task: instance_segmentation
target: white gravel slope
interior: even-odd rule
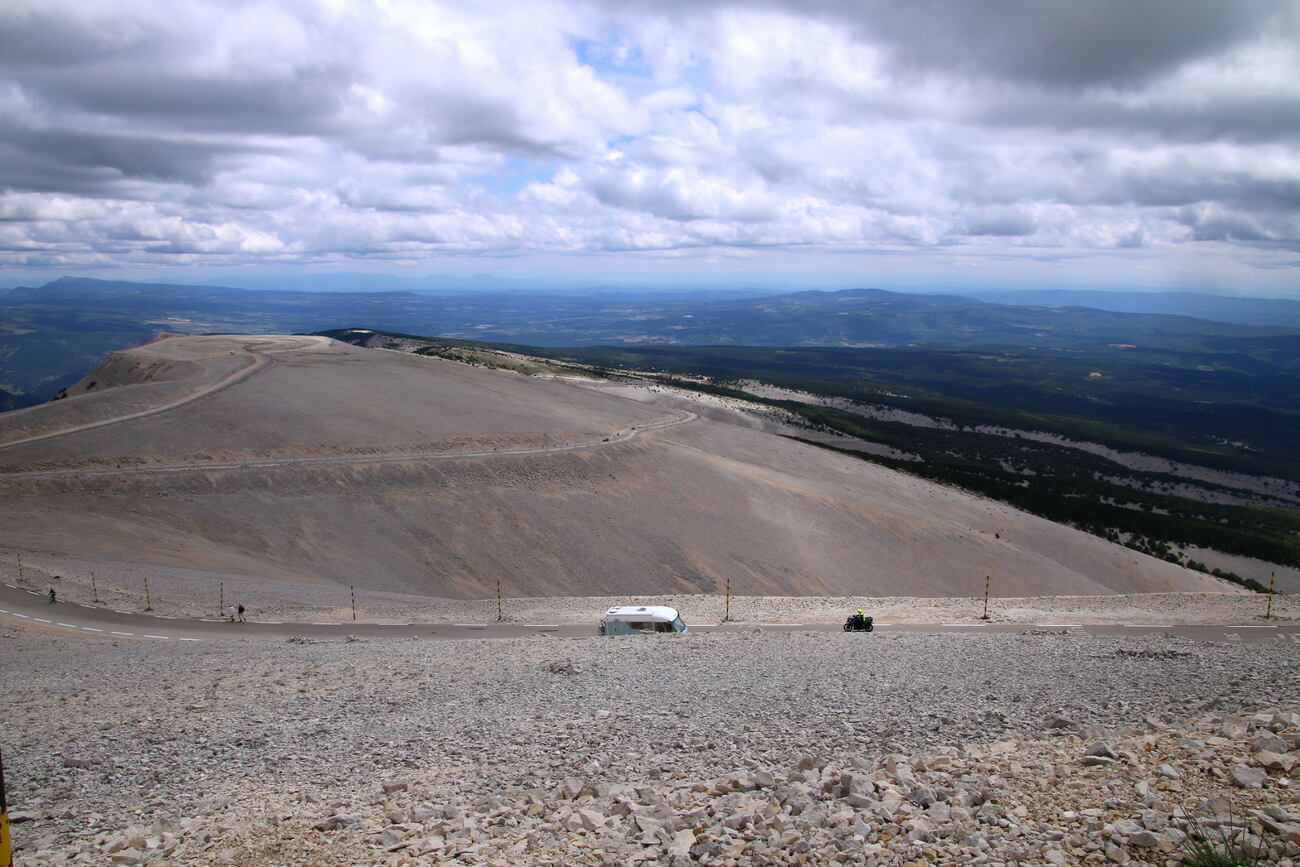
[[[196,647],[60,639],[0,629],[0,679],[7,686],[3,746],[21,865],[80,863],[235,864],[415,864],[457,857],[461,863],[779,863],[832,861],[901,864],[914,855],[929,863],[971,863],[1033,844],[1040,864],[1051,840],[1046,831],[1011,834],[1017,805],[1043,806],[1024,793],[1000,792],[1016,774],[911,782],[880,764],[891,752],[924,769],[919,753],[961,755],[964,747],[1018,737],[1047,738],[1064,750],[1067,773],[1036,771],[1068,783],[1085,745],[1070,737],[1119,737],[1103,727],[1157,729],[1206,712],[1233,712],[1300,700],[1300,645],[1286,641],[1248,646],[1167,638],[1110,638],[1043,631],[980,635],[765,633],[461,642],[365,641],[212,644]],[[1297,793],[1282,773],[1270,772],[1259,790],[1241,791],[1216,777],[1158,799],[1165,821],[1209,795],[1229,795],[1237,806],[1295,808]],[[1124,788],[1061,788],[1059,810],[1103,809],[1109,823],[1143,808],[1130,780]],[[947,805],[971,807],[976,787],[998,807],[990,827],[940,834],[964,821],[917,805],[916,788],[937,787]],[[742,808],[724,778],[739,771],[769,812],[729,828],[727,820]],[[877,779],[851,802],[841,774],[856,770]],[[1040,761],[1043,746],[1005,747],[1026,762]],[[1236,751],[1238,738],[1202,743],[1201,750]],[[931,828],[914,838],[905,822],[920,818]],[[1189,774],[1198,750],[1184,749]]]

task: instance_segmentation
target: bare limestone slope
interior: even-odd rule
[[[715,417],[703,418],[664,399],[631,400],[600,384],[546,380],[307,337],[174,337],[119,354],[86,379],[112,385],[0,418],[0,536],[14,549],[234,575],[353,584],[363,588],[462,598],[491,596],[498,578],[508,596],[717,593],[729,578],[734,592],[756,595],[971,595],[973,581],[991,573],[1002,595],[1089,594],[1233,589],[1223,583],[992,502]]]

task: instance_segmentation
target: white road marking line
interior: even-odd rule
[[[313,622],[309,625],[332,626],[338,626],[343,624],[336,622]]]
[[[16,585],[6,582],[5,581],[5,586],[15,589],[17,589]]]
[[[261,623],[271,625],[281,625],[284,623],[281,621],[251,621],[254,622]],[[213,621],[205,621],[208,622],[215,622]]]
[[[130,615],[136,612],[124,610],[115,610],[114,609],[115,613]]]
[[[158,635],[144,634],[143,637],[152,639],[167,640],[170,638],[167,636],[162,636]]]
[[[28,615],[23,614],[14,612],[12,615],[13,616],[25,619],[30,619]]]
[[[125,632],[113,631],[109,633],[115,635],[128,636],[133,636],[135,633]]]
[[[1176,628],[1171,624],[1117,624],[1126,628],[1163,628],[1167,629],[1172,628]]]
[[[165,615],[152,615],[161,619],[177,619],[175,616]]]
[[[47,623],[51,623],[51,621],[46,619],[40,618],[31,618],[36,622]]]
[[[198,642],[202,641],[202,639],[181,637],[183,638],[177,639],[181,641]]]
[[[1277,629],[1277,625],[1229,625],[1222,628],[1229,629]]]
[[[226,622],[223,617],[219,619],[201,619],[200,622],[214,623],[219,622]]]
[[[1035,624],[1036,627],[1043,628],[1082,628],[1082,624]]]
[[[524,624],[524,626],[534,628],[558,628],[558,624]]]
[[[980,626],[980,627],[989,625],[990,624],[977,622],[976,623],[954,622],[949,623],[943,623],[938,625],[950,627],[971,627]]]
[[[57,622],[56,625],[69,628],[74,628],[72,629],[78,628],[76,625],[68,623],[61,622]]]
[[[82,603],[73,603],[85,608],[93,608],[93,606],[88,604]]]
[[[7,614],[9,613],[8,610],[4,609],[0,609],[0,613]]]
[[[83,627],[77,627],[85,631],[89,631],[94,632],[101,633],[105,630],[91,627],[87,627],[81,626]]]

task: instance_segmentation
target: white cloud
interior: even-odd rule
[[[639,250],[703,261],[734,254],[761,266],[771,251],[907,253],[919,257],[1082,255],[1135,249],[1266,266],[1292,261],[1300,244],[1299,52],[1295,16],[1277,2],[1177,4],[1182,17],[1159,34],[1127,32],[1158,12],[1111,0],[1084,7],[1043,4],[1013,22],[985,2],[657,3],[510,2],[121,0],[11,0],[0,14],[0,265],[368,260],[426,263],[446,256],[595,255]]]

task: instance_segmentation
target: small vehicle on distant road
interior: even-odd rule
[[[860,613],[856,613],[849,616],[843,626],[843,631],[848,632],[872,632],[874,628],[873,618]]]
[[[614,606],[606,611],[598,627],[599,635],[628,635],[648,633],[687,633],[688,629],[676,609],[666,606]]]

